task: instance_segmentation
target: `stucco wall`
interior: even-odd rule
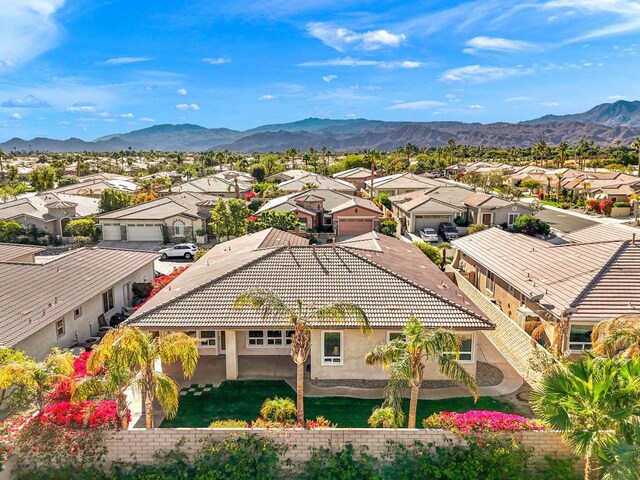
[[[69,311],[64,315],[65,321],[65,334],[57,339],[55,323],[60,317],[56,318],[49,324],[35,332],[26,339],[15,345],[16,348],[24,351],[33,358],[42,359],[50,352],[52,347],[68,348],[77,340],[81,342],[96,334],[99,327],[98,318],[103,312],[102,293],[80,305],[69,305]],[[149,264],[118,282],[113,286],[114,292],[114,308],[104,316],[108,320],[115,313],[121,312],[124,305],[125,307],[123,286],[128,283],[150,281],[153,277],[153,263]],[[82,315],[74,319],[74,311],[78,306],[82,307]],[[104,291],[109,290],[105,287]]]

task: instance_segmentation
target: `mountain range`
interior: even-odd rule
[[[499,148],[528,147],[542,140],[553,145],[563,141],[574,145],[582,139],[607,146],[619,140],[624,145],[630,145],[640,134],[640,101],[620,101],[602,104],[582,113],[563,115],[549,115],[518,123],[501,122],[488,124],[456,122],[395,122],[361,119],[338,120],[310,118],[290,123],[267,125],[243,131],[221,128],[208,128],[191,124],[164,124],[124,133],[107,135],[88,142],[77,138],[62,140],[39,138],[28,140],[15,138],[0,144],[2,150],[30,150],[61,152],[93,151],[104,152],[125,150],[188,151],[225,150],[240,152],[258,152],[283,151],[292,148],[306,150],[312,147],[318,150],[324,146],[333,151],[357,151],[367,149],[390,150],[411,143],[418,146],[445,146],[450,138],[459,144]]]

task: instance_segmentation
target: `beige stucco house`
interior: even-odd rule
[[[384,370],[367,366],[364,362],[365,353],[398,335],[409,318],[414,316],[431,328],[443,327],[455,330],[463,339],[460,363],[475,375],[478,347],[487,343],[482,332],[495,327],[448,277],[415,246],[374,232],[331,245],[309,245],[302,237],[272,229],[268,229],[215,246],[174,281],[171,289],[164,289],[142,306],[128,321],[132,325],[154,332],[184,331],[197,338],[201,354],[223,363],[227,380],[242,377],[242,364],[260,362],[260,356],[281,356],[283,362],[291,362],[289,355],[292,329],[286,317],[264,315],[257,310],[234,308],[233,302],[242,293],[255,287],[278,295],[293,308],[299,298],[306,307],[324,306],[338,302],[354,303],[362,308],[368,317],[373,333],[365,337],[353,322],[318,322],[311,333],[311,353],[306,371],[312,381],[359,380],[383,380],[389,375]],[[436,368],[428,368],[425,373],[428,379],[439,379]]]
[[[0,343],[24,351],[33,358],[42,359],[49,353],[52,347],[69,348],[95,335],[100,325],[99,318],[103,316],[106,323],[114,313],[122,313],[123,307],[130,307],[133,299],[132,284],[151,281],[154,276],[153,263],[158,254],[136,251],[93,248],[84,248],[65,255],[61,255],[44,264],[22,263],[15,261],[0,262],[0,278],[11,280],[0,282]]]

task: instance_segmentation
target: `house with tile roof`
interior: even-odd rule
[[[228,179],[219,177],[220,173],[200,178],[199,178],[180,184],[173,186],[160,192],[163,195],[168,195],[172,193],[192,193],[207,194],[227,198],[243,198],[244,194],[252,189],[252,184],[244,182],[242,178],[238,176]]]
[[[12,280],[0,282],[0,343],[23,351],[37,359],[43,359],[53,347],[68,348],[84,342],[97,334],[102,322],[108,322],[111,316],[132,305],[133,297],[133,283],[148,282],[154,278],[153,262],[159,255],[145,252],[96,248],[82,248],[56,257],[52,260],[42,264],[22,263],[16,258],[9,260],[0,260],[0,278]],[[0,252],[7,249],[0,246]]]
[[[147,202],[102,214],[95,216],[96,220],[102,232],[102,239],[109,241],[162,241],[167,237],[171,243],[195,242],[196,232],[207,230],[207,225],[210,218],[210,211],[220,197],[207,194],[192,192],[184,192],[169,195]]]
[[[424,176],[411,173],[400,173],[377,178],[373,181],[373,196],[376,197],[383,193],[393,196],[414,191],[427,189],[445,185],[442,181]]]
[[[301,223],[294,233],[305,235],[308,230],[312,229],[319,232],[328,232],[343,236],[349,235],[351,236],[378,230],[382,212],[375,203],[369,200],[333,190],[321,189],[311,189],[285,195],[268,201],[256,212],[258,216],[265,211],[288,212],[293,212]]]
[[[98,206],[99,200],[91,197],[50,192],[43,192],[36,195],[26,197],[11,201],[0,203],[0,219],[7,220],[15,220],[28,230],[35,228],[40,232],[56,237],[71,235],[64,229],[70,221],[96,214],[99,210]]]
[[[387,374],[383,370],[367,367],[364,362],[364,355],[375,346],[397,335],[410,317],[416,317],[429,327],[453,329],[463,337],[461,364],[474,374],[478,348],[487,342],[482,332],[495,327],[451,280],[415,246],[374,232],[330,245],[309,245],[306,240],[288,233],[268,229],[217,245],[172,282],[171,289],[162,289],[127,320],[129,324],[153,332],[185,331],[197,338],[202,355],[215,356],[212,362],[222,362],[228,380],[243,376],[242,365],[258,362],[263,355],[282,357],[282,361],[289,362],[291,327],[286,318],[263,314],[256,310],[234,308],[235,299],[248,289],[259,288],[275,293],[293,307],[300,300],[304,306],[324,306],[339,302],[355,303],[365,311],[374,332],[364,337],[353,322],[320,322],[311,332],[311,353],[307,370],[312,380],[350,380],[385,379]],[[436,369],[427,369],[429,378],[437,378]]]
[[[334,178],[346,181],[355,185],[359,189],[369,190],[372,179],[375,180],[378,176],[375,171],[373,173],[371,169],[360,167],[353,168],[333,174],[333,178]]]
[[[630,313],[637,314],[640,308],[640,245],[632,234],[630,238],[623,231],[618,239],[607,236],[589,240],[585,235],[574,236],[576,242],[557,245],[521,234],[510,233],[497,228],[492,228],[452,241],[457,250],[452,264],[482,293],[493,300],[507,315],[522,325],[527,321],[542,319],[553,322],[568,321],[570,328],[567,347],[570,352],[579,352],[591,346],[590,333],[596,323]]]
[[[314,186],[312,188],[318,189],[331,190],[352,195],[356,193],[357,189],[354,185],[346,181],[329,177],[314,173],[307,172],[307,174],[282,182],[278,184],[278,189],[283,192],[288,193],[298,192],[309,189],[310,186]]]
[[[35,263],[35,255],[45,250],[45,247],[39,246],[8,243],[0,243],[0,262],[32,263],[31,264]]]

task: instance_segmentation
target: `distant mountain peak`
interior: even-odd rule
[[[604,103],[596,106],[585,112],[573,114],[561,115],[548,114],[536,119],[526,121],[520,123],[529,124],[553,123],[578,122],[589,124],[598,124],[612,127],[619,126],[623,126],[640,127],[640,101],[619,100],[611,103]]]

